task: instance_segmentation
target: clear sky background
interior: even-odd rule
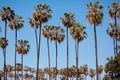
[[[86,20],[87,9],[86,4],[90,2],[90,1],[95,2],[95,0],[0,0],[0,8],[1,10],[3,6],[9,6],[14,10],[16,14],[21,15],[24,19],[24,28],[23,28],[18,31],[18,39],[28,40],[30,44],[30,50],[28,54],[24,56],[24,66],[28,66],[36,68],[36,49],[34,29],[32,29],[28,23],[28,18],[31,18],[32,16],[32,12],[34,11],[34,7],[38,4],[47,4],[51,7],[52,13],[52,18],[46,23],[42,25],[42,29],[45,24],[49,25],[53,25],[60,26],[65,29],[63,25],[62,25],[60,21],[60,17],[63,17],[65,12],[69,12],[74,14],[75,16],[75,20],[85,26],[86,26],[87,38],[83,41],[79,43],[79,66],[86,64],[87,64],[89,68],[95,68],[95,62],[94,43],[94,38],[93,25],[90,25],[87,19]],[[113,1],[120,1],[118,0],[99,0],[100,4],[102,4],[104,7],[103,11],[104,15],[102,23],[97,27],[97,33],[98,47],[99,65],[103,65],[104,66],[107,61],[106,60],[107,57],[113,56],[113,46],[112,39],[107,35],[106,30],[108,28],[109,24],[112,20],[110,19],[108,14],[108,10],[107,6],[112,4]],[[15,32],[7,28],[7,37],[9,44],[7,47],[7,64],[14,65],[14,40]],[[60,44],[58,44],[58,68],[62,68],[66,67],[66,37],[65,40]],[[48,66],[47,47],[46,40],[47,39],[42,36],[41,43],[40,66],[40,68],[44,69],[43,68]],[[70,35],[69,36],[69,66],[75,65],[75,56],[74,41]],[[51,67],[55,67],[55,46],[54,42],[50,42],[50,49],[51,63]],[[2,49],[0,49],[0,69],[2,69],[3,65],[3,56]],[[0,26],[2,27],[2,31],[0,34],[0,36],[4,36],[4,22],[0,20]],[[20,55],[17,55],[17,62],[20,62]]]

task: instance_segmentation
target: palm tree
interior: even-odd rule
[[[16,77],[16,79],[20,79],[18,78],[21,77],[21,74],[18,72],[22,71],[22,64],[20,63],[16,63],[16,68],[15,68],[17,72]]]
[[[110,19],[111,18],[115,21],[112,23],[110,23],[110,25],[112,29],[112,31],[113,29],[115,33],[113,38],[114,46],[114,56],[116,56],[118,52],[118,48],[116,47],[118,47],[118,43],[117,43],[119,36],[119,30],[117,22],[117,19],[120,19],[120,5],[119,7],[120,3],[118,2],[113,2],[112,5],[112,9],[109,5],[108,7]],[[112,24],[112,25],[111,26],[111,24]],[[114,27],[113,28],[113,26],[114,26]],[[115,50],[115,48],[116,48],[116,49]]]
[[[51,29],[51,36],[50,37],[51,41],[55,41],[56,53],[56,68],[57,70],[58,58],[58,49],[57,42],[61,43],[64,39],[64,29],[59,26],[52,26]],[[57,80],[57,76],[56,75],[55,80]]]
[[[83,38],[86,38],[86,32],[84,31],[85,27],[83,27],[80,23],[74,22],[73,27],[70,28],[70,33],[73,38],[75,41],[75,46],[76,60],[76,69],[77,71],[76,80],[78,80],[79,73],[78,68],[78,55],[79,51],[78,53],[79,49],[79,42],[85,39]]]
[[[4,71],[4,80],[6,80],[7,77],[5,72],[7,71],[5,71],[6,67],[5,64],[6,66],[5,61],[6,57],[5,56],[5,48],[6,48],[8,44],[8,40],[5,39],[7,38],[1,37],[0,40],[0,46],[3,50],[4,62],[4,69],[3,67]]]
[[[19,45],[16,46],[16,50],[20,55],[21,53],[21,58],[22,70],[22,77],[23,75],[23,55],[27,54],[29,52],[30,46],[28,43],[30,43],[26,40],[18,40]],[[23,80],[23,76],[22,79]]]
[[[89,75],[91,78],[91,80],[93,80],[93,78],[95,75],[95,70],[91,68],[90,67]]]
[[[101,64],[99,67],[98,65],[98,68],[99,80],[101,80],[101,73],[103,72],[103,68]]]
[[[79,74],[82,74],[84,75],[84,79],[87,80],[86,77],[88,74],[88,66],[86,65],[82,65],[84,66],[80,66],[79,70]],[[80,76],[81,79],[81,75]]]
[[[69,46],[68,42],[69,44],[68,37],[68,28],[69,28],[73,25],[74,19],[74,15],[71,13],[64,13],[64,17],[62,18],[60,18],[62,22],[62,23],[66,28],[66,37],[67,51],[67,69],[68,69],[69,61],[68,63],[69,60],[69,56],[68,58],[69,54]],[[67,71],[67,80],[68,80],[68,70]]]
[[[9,22],[9,28],[13,30],[15,30],[15,52],[14,56],[15,54],[14,59],[14,63],[15,69],[16,67],[16,58],[17,50],[16,52],[17,40],[17,30],[21,29],[23,26],[23,22],[24,22],[22,17],[18,15],[14,15],[14,19]],[[15,80],[16,78],[16,69],[15,70]]]
[[[47,38],[47,42],[48,54],[48,60],[49,72],[50,70],[50,54],[49,43],[49,39],[51,36],[51,26],[47,25],[43,27],[45,28],[43,30],[42,28],[42,33],[45,38]],[[50,80],[50,74],[49,76],[49,80]]]
[[[41,30],[42,24],[47,22],[51,17],[51,12],[52,12],[49,5],[45,4],[38,4],[35,8],[35,12],[32,13],[32,15],[33,19],[29,19],[29,23],[33,28],[35,25],[35,35],[36,39],[37,51],[37,69],[36,80],[38,80],[38,74],[39,64],[40,50],[41,36]],[[39,27],[39,35],[37,35],[37,30]]]
[[[6,69],[5,70],[8,75],[11,71],[11,65],[6,65]],[[7,74],[7,76],[6,79],[8,76]]]
[[[5,38],[7,41],[6,37],[7,39],[7,26],[8,22],[12,20],[13,19],[14,19],[13,15],[14,17],[14,10],[13,10],[9,7],[3,7],[1,11],[0,9],[0,16],[3,22],[4,20],[5,24],[5,32],[4,30],[5,34],[4,32]],[[5,54],[4,59],[5,57],[4,64],[4,68],[6,68],[6,46],[4,52],[5,50],[5,53],[4,56]],[[7,78],[7,73],[4,72],[6,76]]]
[[[120,79],[120,75],[119,77],[120,73],[119,74],[120,70],[120,66],[119,68],[120,62],[120,51],[115,58],[111,57],[112,58],[107,58],[108,61],[105,66],[105,72],[109,74],[107,75],[109,75],[111,79]]]
[[[94,25],[94,35],[95,49],[96,63],[96,80],[98,80],[98,55],[97,44],[97,40],[96,27],[102,22],[103,16],[102,10],[103,6],[98,4],[100,3],[98,2],[93,3],[89,2],[91,3],[87,4],[88,12],[86,16],[86,17],[91,25]]]

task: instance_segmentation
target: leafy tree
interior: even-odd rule
[[[103,68],[101,64],[99,67],[98,65],[98,68],[99,80],[101,80],[101,73],[103,72]]]
[[[1,37],[0,40],[0,47],[1,47],[3,51],[4,63],[4,69],[3,67],[4,70],[4,79],[6,80],[7,76],[5,76],[6,75],[5,71],[6,73],[5,68],[6,70],[6,63],[5,65],[6,61],[6,54],[5,56],[6,53],[5,48],[6,48],[8,44],[8,40],[5,39],[7,38]]]
[[[120,77],[120,66],[119,68],[120,64],[120,51],[115,58],[111,57],[112,58],[107,58],[108,61],[105,66],[105,71],[108,75],[108,77],[109,75],[111,79],[120,79],[119,75]]]
[[[74,19],[74,15],[71,13],[64,13],[64,17],[62,18],[60,18],[62,22],[62,23],[66,28],[66,41],[67,47],[66,45],[67,49],[67,70],[69,66],[69,56],[68,58],[69,54],[69,44],[68,33],[68,29],[73,25]],[[68,80],[68,69],[67,71],[67,80]]]
[[[23,55],[27,54],[29,52],[30,46],[28,43],[30,43],[26,40],[18,40],[19,45],[16,46],[16,52],[17,50],[18,54],[21,54],[21,59],[22,71],[22,77],[23,75]],[[23,76],[22,79],[23,80]]]
[[[13,30],[15,30],[15,52],[14,56],[15,54],[14,59],[14,64],[16,68],[16,57],[17,51],[16,52],[17,40],[17,33],[18,35],[17,31],[22,28],[23,28],[23,21],[24,23],[23,17],[22,17],[18,15],[14,15],[14,19],[12,19],[9,23],[9,28]],[[16,78],[16,69],[15,70],[15,80]]]
[[[70,29],[70,33],[73,38],[75,41],[75,46],[76,60],[76,67],[77,71],[76,80],[78,80],[78,75],[79,77],[78,73],[79,75],[78,66],[78,55],[79,51],[78,53],[79,49],[79,42],[85,39],[83,38],[86,38],[86,32],[84,31],[85,27],[83,27],[80,23],[74,22],[72,27]]]
[[[91,78],[91,80],[93,80],[93,79],[95,75],[95,70],[91,68],[90,67],[89,75]]]
[[[120,18],[120,3],[118,2],[113,2],[112,5],[112,7],[108,6],[109,17],[115,22],[111,23],[110,24],[110,28],[107,29],[107,32],[111,38],[113,38],[114,51],[114,55],[115,57],[118,52],[118,41],[120,41],[120,36],[119,38],[120,31],[120,27],[117,22]]]
[[[100,3],[98,2],[91,3],[91,2],[88,4],[87,5],[88,11],[86,17],[91,25],[94,25],[94,35],[95,49],[96,63],[96,80],[98,80],[99,76],[98,78],[98,51],[97,44],[97,40],[96,27],[101,23],[103,18],[103,14],[102,10],[103,6],[98,4]]]
[[[3,22],[4,20],[5,24],[5,28],[4,33],[4,37],[7,41],[7,28],[8,22],[14,19],[14,13],[15,15],[14,11],[15,10],[13,10],[9,7],[3,7],[1,11],[0,9],[0,16]],[[5,58],[4,61],[4,68],[6,68],[6,46],[4,52],[5,52],[4,57]],[[7,72],[6,74],[4,70],[4,80],[6,80],[7,79]],[[5,78],[6,78],[6,79],[5,79]]]
[[[48,55],[48,60],[49,72],[50,70],[50,54],[49,43],[49,39],[52,35],[51,28],[51,26],[47,25],[43,27],[45,28],[43,30],[42,28],[42,33],[45,38],[47,38],[47,43]],[[50,74],[49,76],[49,80],[50,80]]]
[[[51,32],[52,34],[50,38],[51,41],[55,41],[56,53],[56,68],[57,70],[58,58],[58,44],[56,43],[61,43],[64,39],[64,29],[59,26],[52,26],[51,29],[52,27]],[[57,76],[54,78],[57,80]]]
[[[40,50],[41,36],[41,30],[42,24],[48,22],[48,21],[51,17],[51,12],[52,12],[49,5],[45,4],[38,4],[35,8],[35,12],[32,13],[32,19],[29,19],[29,23],[31,26],[32,27],[36,28],[35,29],[35,34],[37,49],[37,69],[36,80],[38,80],[38,74],[39,64]],[[37,29],[39,29],[39,35],[37,35]]]

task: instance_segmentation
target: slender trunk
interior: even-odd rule
[[[3,48],[3,52],[4,62],[4,69],[3,67],[4,71],[4,80],[6,80],[5,73],[5,48]]]
[[[49,72],[50,70],[50,54],[49,43],[49,38],[47,38],[47,42],[48,54],[48,60]],[[52,80],[50,78],[50,74],[49,76],[49,80]]]
[[[21,59],[22,69],[22,73],[21,71],[22,75],[22,80],[23,80],[23,54],[21,54]]]
[[[15,71],[15,80],[16,80],[16,56],[17,52],[16,51],[17,39],[17,29],[15,29],[15,54],[14,59],[15,63],[14,61]]]
[[[116,35],[115,43],[116,41],[116,52],[115,57],[117,55],[118,51],[118,45],[117,36],[118,38],[117,32],[118,28],[117,30],[117,23],[116,14],[114,20],[115,21],[116,33],[115,37]]]
[[[68,63],[69,59],[69,46],[68,42],[69,44],[68,39],[68,26],[66,29],[66,34],[67,36],[66,37],[67,41],[66,39],[67,47],[67,80],[68,80],[68,69],[69,61]]]
[[[57,45],[57,41],[55,41],[56,53],[56,70],[57,72],[57,68],[58,58],[58,52]],[[56,73],[55,80],[57,80],[57,75]]]
[[[5,76],[4,74],[4,79],[7,80],[7,72],[5,72],[6,66],[6,46],[4,49],[4,72]],[[7,20],[5,20],[5,40],[7,40]]]
[[[36,43],[37,53],[38,51],[38,41],[37,30],[35,28],[35,33]]]
[[[38,42],[39,40],[38,45],[37,58],[37,69],[36,80],[38,80],[38,72],[39,66],[40,54],[40,49],[41,37],[41,26],[40,24],[39,34],[39,38]]]
[[[98,52],[97,48],[98,50],[97,45],[97,38],[96,29],[96,25],[94,23],[94,40],[95,44],[94,42],[95,46],[95,50],[96,62],[96,80],[100,79],[99,78],[98,73]]]
[[[113,43],[114,49],[114,58],[116,54],[115,43],[115,39],[113,39]]]
[[[76,68],[77,72],[76,76],[76,80],[78,80],[79,75],[78,66],[78,39],[76,39],[75,42],[75,47],[76,59]]]
[[[39,67],[38,56],[38,41],[37,30],[35,28],[35,35],[36,43],[37,53],[36,51],[37,55],[37,71],[36,76],[36,80],[38,80],[38,71]]]

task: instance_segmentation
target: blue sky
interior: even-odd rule
[[[38,4],[47,4],[51,7],[52,13],[52,17],[47,23],[43,24],[43,26],[47,24],[48,25],[52,25],[61,26],[65,29],[63,25],[62,25],[60,21],[60,17],[63,17],[65,12],[69,12],[74,14],[75,16],[75,20],[85,26],[86,26],[87,38],[83,41],[79,43],[79,66],[81,65],[88,64],[88,67],[91,68],[95,68],[95,59],[94,46],[93,25],[90,25],[87,20],[86,18],[87,10],[86,4],[90,2],[90,1],[94,2],[96,0],[0,0],[0,8],[1,10],[3,6],[9,6],[14,10],[16,14],[23,16],[25,22],[24,23],[24,28],[18,31],[18,39],[28,40],[30,44],[31,48],[29,53],[28,54],[24,56],[24,65],[36,68],[36,47],[35,42],[34,31],[30,26],[28,23],[28,18],[31,18],[32,16],[32,12],[34,11],[34,7]],[[99,0],[100,4],[102,4],[104,7],[103,12],[104,14],[103,21],[97,28],[97,33],[98,47],[99,65],[104,65],[106,62],[106,58],[112,56],[113,56],[113,46],[112,39],[107,35],[106,30],[109,25],[109,22],[113,21],[109,18],[108,13],[108,11],[107,6],[112,4],[113,1],[120,1],[118,0]],[[14,64],[14,35],[15,37],[14,31],[13,31],[8,28],[7,31],[7,37],[9,44],[9,45],[7,48],[7,64],[15,65]],[[66,37],[65,40],[61,43],[59,44],[58,48],[58,68],[62,68],[66,67]],[[42,35],[41,46],[40,64],[40,68],[43,68],[48,66],[47,54],[47,50],[46,37],[45,39]],[[69,36],[69,60],[69,66],[75,65],[75,56],[74,45],[74,41],[70,35]],[[50,42],[50,46],[51,62],[51,67],[54,67],[55,65],[55,46],[54,42]],[[2,49],[0,49],[0,70],[3,66],[3,58]],[[4,36],[4,21],[3,23],[0,19],[0,26],[2,27],[2,31],[0,34],[0,36]],[[20,55],[17,55],[17,62],[20,62]]]

